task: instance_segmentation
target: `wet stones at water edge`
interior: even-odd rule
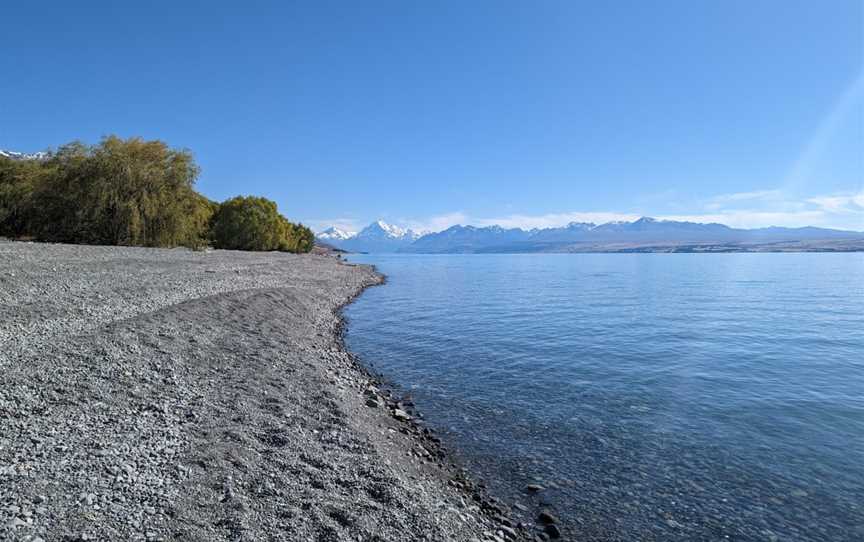
[[[413,401],[407,397],[398,398],[392,396],[390,391],[379,389],[380,382],[373,377],[371,382],[362,390],[366,405],[372,408],[385,407],[393,419],[399,422],[396,426],[399,432],[413,438],[414,444],[409,454],[423,462],[436,464],[451,476],[447,484],[457,489],[480,508],[493,526],[493,530],[485,531],[482,539],[473,539],[482,542],[534,541],[540,535],[547,541],[550,537],[546,533],[533,531],[529,525],[511,519],[511,512],[508,506],[498,499],[489,495],[484,484],[473,481],[465,470],[454,465],[439,437],[429,428],[423,425],[421,414],[415,411]]]
[[[551,538],[556,539],[561,538],[561,531],[557,524],[560,523],[558,517],[548,510],[542,510],[538,516],[538,522],[543,528],[543,532]]]

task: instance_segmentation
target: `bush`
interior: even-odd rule
[[[76,142],[62,147],[45,162],[46,180],[38,183],[33,197],[39,211],[34,214],[33,230],[38,238],[49,241],[96,244],[168,247],[181,245],[194,246],[206,237],[207,220],[200,217],[210,209],[192,187],[199,171],[189,151],[174,151],[161,141],[144,141],[139,138],[124,140],[111,136],[92,148]]]
[[[98,145],[90,146],[77,142],[63,146],[43,160],[3,160],[0,164],[0,234],[12,237],[28,236],[44,241],[73,243],[167,247],[182,245],[196,247],[206,242],[208,225],[214,205],[194,190],[193,185],[199,171],[189,151],[171,149],[162,141],[145,141],[139,138],[124,140],[113,136],[103,139]]]
[[[314,242],[314,236],[309,228],[290,222],[278,212],[275,202],[261,197],[247,196],[239,196],[221,203],[213,216],[211,224],[211,239],[215,248],[260,251],[277,250],[291,252],[309,252]]]
[[[290,222],[278,213],[274,202],[257,197],[233,198],[220,205],[209,200],[193,189],[199,170],[189,150],[173,150],[161,141],[145,141],[140,138],[123,139],[110,135],[94,146],[73,142],[47,154],[45,160],[14,160],[0,157],[0,236],[16,238],[29,237],[44,241],[74,243],[161,247],[187,246],[193,248],[204,248],[211,240],[219,248],[308,252],[313,246],[314,236],[308,228]]]
[[[13,238],[32,235],[30,225],[32,214],[32,194],[42,166],[37,162],[28,160],[20,161],[0,157],[0,236],[13,237]]]

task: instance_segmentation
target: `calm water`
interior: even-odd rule
[[[414,399],[430,425],[436,427],[494,492],[530,507],[523,517],[532,518],[538,506],[552,506],[566,522],[567,535],[583,540],[864,540],[864,254],[601,254],[593,255],[374,255],[351,257],[353,261],[372,263],[389,276],[387,285],[369,290],[347,309],[349,347]],[[551,487],[534,498],[523,493],[525,484],[538,481]]]

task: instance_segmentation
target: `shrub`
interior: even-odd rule
[[[221,203],[213,216],[211,224],[211,238],[215,248],[260,251],[278,250],[292,252],[307,252],[311,250],[314,237],[311,231],[304,226],[292,224],[279,213],[275,202],[261,197],[247,196],[238,196]]]

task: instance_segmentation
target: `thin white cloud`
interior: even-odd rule
[[[857,194],[843,194],[810,198],[807,201],[830,213],[864,213],[864,191]]]
[[[732,202],[759,201],[776,201],[783,198],[783,192],[778,189],[772,189],[768,190],[763,190],[725,194],[718,195],[710,199],[707,206],[712,207],[721,207]]]

